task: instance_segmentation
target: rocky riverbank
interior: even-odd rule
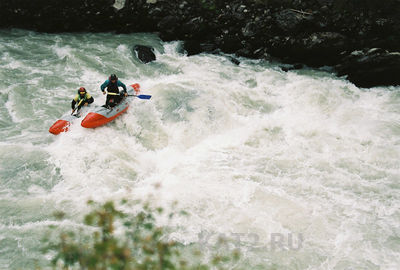
[[[371,87],[381,85],[400,85],[400,0],[246,0],[234,0],[230,1],[220,0],[110,0],[40,0],[36,1],[22,0],[8,1],[0,0],[0,27],[15,27],[47,32],[84,31],[95,32],[110,31],[123,32],[158,32],[163,40],[183,40],[189,55],[204,52],[224,52],[259,59],[277,58],[284,62],[299,66],[303,64],[313,67],[332,66],[340,76],[347,75],[349,80],[361,87]]]

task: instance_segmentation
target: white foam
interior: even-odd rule
[[[188,57],[179,53],[179,43],[166,43],[163,53],[157,52],[157,60],[154,64],[133,66],[128,52],[131,45],[128,37],[118,37],[118,41],[97,45],[98,54],[87,51],[88,57],[96,59],[86,67],[75,69],[75,65],[85,59],[74,47],[61,47],[55,50],[59,57],[71,57],[75,60],[65,64],[80,76],[65,69],[59,76],[69,85],[58,90],[61,95],[68,96],[73,86],[84,85],[96,99],[95,104],[102,104],[105,98],[97,89],[109,74],[121,70],[121,79],[127,84],[139,82],[143,93],[153,95],[150,100],[135,99],[128,112],[111,123],[97,129],[84,129],[77,120],[69,132],[50,139],[43,149],[49,153],[49,163],[57,169],[61,179],[47,195],[34,185],[29,192],[75,214],[87,212],[87,199],[102,201],[126,198],[130,201],[149,198],[154,203],[168,208],[174,200],[178,202],[177,209],[184,209],[190,213],[189,217],[178,218],[175,222],[181,228],[173,236],[184,243],[198,242],[201,231],[225,234],[239,233],[258,234],[261,246],[271,244],[271,233],[302,233],[305,240],[303,248],[291,256],[308,269],[380,268],[389,270],[398,264],[399,253],[392,235],[399,230],[398,217],[399,197],[396,187],[400,175],[399,112],[398,87],[382,87],[365,91],[344,80],[322,71],[303,70],[282,72],[277,64],[243,59],[239,66],[232,64],[226,57],[206,54]],[[297,267],[295,262],[279,252],[246,253],[254,261],[260,260],[284,267]],[[115,54],[115,49],[126,54],[114,59],[103,54]],[[65,101],[60,99],[55,103],[66,108]],[[53,118],[60,116],[53,112]]]

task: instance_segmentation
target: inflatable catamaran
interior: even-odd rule
[[[95,128],[103,125],[108,123],[112,121],[123,113],[128,109],[131,102],[134,98],[146,99],[150,99],[152,97],[149,95],[138,95],[140,89],[140,85],[136,83],[131,85],[127,87],[128,97],[123,98],[121,102],[112,108],[108,108],[104,106],[97,106],[93,108],[81,109],[80,113],[74,115],[68,114],[64,115],[61,119],[58,120],[50,127],[49,132],[56,135],[62,132],[66,132],[73,121],[77,120],[81,116],[87,114],[81,122],[81,126],[88,128]]]

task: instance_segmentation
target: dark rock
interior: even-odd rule
[[[108,31],[113,30],[110,22],[115,16],[116,12],[113,6],[114,1],[106,0],[89,0],[85,1],[83,0],[65,1],[61,0],[47,1],[43,0],[33,1],[20,0],[16,1],[2,1],[0,8],[0,27],[17,27],[40,31],[50,32],[77,31]]]
[[[256,35],[257,28],[258,28],[255,22],[250,22],[246,24],[246,26],[242,29],[242,33],[244,37],[252,37]]]
[[[236,33],[233,31],[225,30],[221,35],[215,38],[215,41],[219,48],[221,48],[223,52],[230,53],[234,53],[238,50],[242,48],[241,39],[241,38],[238,33]]]
[[[165,17],[161,20],[159,22],[157,25],[157,28],[162,30],[160,33],[161,38],[167,41],[174,40],[174,39],[176,36],[176,31],[175,31],[179,24],[179,18],[178,18],[175,16],[170,15]]]
[[[196,17],[191,19],[187,22],[183,24],[181,30],[183,34],[185,39],[198,39],[205,36],[206,34],[206,26],[202,17]]]
[[[390,52],[380,49],[369,49],[371,50],[355,51],[343,59],[342,63],[336,66],[335,67],[339,76],[347,75],[347,78],[356,85],[360,87],[369,87],[389,85],[400,85],[400,52]]]
[[[300,29],[304,31],[304,28],[311,25],[311,21],[314,19],[313,16],[307,13],[296,12],[296,11],[289,9],[287,9],[280,12],[275,15],[275,19],[278,27],[283,31],[288,32],[292,32],[300,30]]]
[[[318,0],[318,4],[319,2],[320,6],[324,7],[322,6],[331,6],[333,4],[334,0]]]
[[[151,47],[140,45],[135,45],[133,48],[133,50],[136,54],[139,60],[144,63],[148,63],[156,60],[156,57],[154,53],[154,49]]]
[[[305,62],[315,66],[330,65],[334,64],[339,58],[340,53],[349,49],[350,43],[349,39],[343,35],[338,33],[332,32],[322,32],[318,33],[314,33],[307,37],[302,40],[303,49],[308,58]]]
[[[217,48],[215,44],[211,43],[203,43],[198,40],[186,40],[184,43],[184,49],[186,52],[188,56],[198,54],[204,52],[212,53],[216,51]]]
[[[240,65],[240,61],[238,59],[231,56],[227,56],[227,57],[232,63],[236,65]]]
[[[318,32],[316,33],[312,33],[304,37],[295,37],[291,36],[281,37],[276,37],[269,41],[271,49],[271,53],[276,56],[284,58],[289,62],[301,62],[310,66],[319,67],[325,65],[332,65],[336,64],[340,61],[342,52],[351,49],[351,41],[345,36],[341,34],[333,32]]]

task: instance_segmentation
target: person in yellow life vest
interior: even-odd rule
[[[75,109],[79,110],[82,106],[86,106],[94,102],[94,98],[88,93],[84,87],[80,87],[78,90],[77,94],[74,98],[71,103],[72,112],[76,111],[75,110]],[[77,108],[75,108],[75,105],[77,105]]]

